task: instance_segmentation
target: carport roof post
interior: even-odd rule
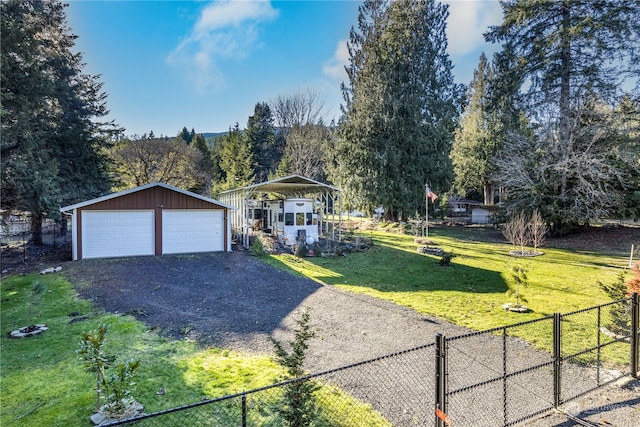
[[[123,196],[155,187],[160,187],[186,195],[206,202],[211,203],[230,210],[236,210],[235,207],[207,197],[181,189],[164,183],[156,182],[115,193],[112,193],[104,196],[67,206],[59,209],[63,213],[104,201]]]

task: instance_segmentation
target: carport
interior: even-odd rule
[[[249,247],[249,236],[256,232],[255,210],[263,208],[263,203],[278,200],[284,200],[296,198],[312,199],[318,211],[319,226],[320,234],[336,239],[336,230],[338,240],[341,240],[340,226],[337,231],[326,219],[331,218],[331,224],[335,224],[337,215],[338,224],[341,224],[341,192],[339,188],[299,175],[292,175],[223,192],[218,195],[220,201],[237,209],[230,213],[232,234],[234,238],[245,247]]]

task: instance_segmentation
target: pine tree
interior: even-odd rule
[[[453,164],[454,174],[454,185],[459,194],[465,196],[474,192],[484,195],[484,204],[489,205],[494,204],[493,159],[499,147],[499,142],[495,133],[495,125],[492,121],[493,116],[490,111],[489,86],[493,77],[491,67],[483,52],[467,93],[467,104],[456,132],[450,156]]]
[[[461,88],[453,82],[452,65],[446,52],[446,37],[445,30],[448,7],[433,1],[400,0],[392,2],[369,0],[360,7],[359,31],[352,30],[349,43],[350,62],[347,68],[349,85],[343,85],[345,103],[338,139],[330,157],[330,178],[344,190],[344,195],[354,207],[369,210],[377,206],[384,206],[388,219],[403,219],[424,208],[424,184],[427,179],[436,192],[447,187],[452,177],[452,170],[449,158],[451,141],[461,97]]]
[[[282,144],[279,144],[280,139],[276,138],[271,109],[267,103],[257,103],[254,108],[254,115],[250,116],[247,123],[246,136],[248,142],[252,148],[252,153],[255,164],[255,175],[257,183],[267,180],[268,175],[274,172],[279,161],[282,156]]]
[[[254,178],[252,165],[253,161],[251,153],[251,148],[241,130],[237,122],[234,127],[229,129],[229,133],[220,138],[215,148],[219,162],[219,166],[223,175],[221,181],[215,183],[212,192],[216,194],[222,191],[238,188],[252,184],[254,182]]]
[[[498,174],[508,193],[507,208],[511,211],[539,209],[555,233],[567,225],[587,224],[593,219],[611,214],[620,203],[622,194],[616,187],[625,180],[625,173],[640,169],[637,149],[635,153],[623,142],[631,136],[616,125],[611,113],[624,87],[638,83],[640,72],[637,47],[640,42],[640,1],[605,0],[601,1],[548,1],[528,2],[511,0],[503,2],[504,22],[487,33],[487,40],[503,44],[502,57],[513,69],[502,74],[501,84],[506,87],[518,86],[530,126],[525,132],[519,131],[505,134],[503,149],[500,156]]]
[[[97,76],[82,74],[82,54],[73,52],[75,37],[68,28],[64,11],[65,6],[58,1],[43,2],[34,0],[0,2],[2,44],[1,88],[2,100],[1,118],[2,126],[1,160],[2,164],[2,208],[8,210],[20,209],[31,213],[34,240],[39,244],[41,224],[45,217],[59,219],[58,209],[61,205],[104,194],[110,189],[107,167],[107,159],[102,153],[115,133],[121,131],[111,122],[99,122],[107,114],[106,97]]]

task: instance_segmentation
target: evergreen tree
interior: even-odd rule
[[[191,142],[191,146],[199,151],[201,155],[198,165],[198,169],[202,178],[195,192],[201,194],[206,194],[210,193],[210,187],[214,172],[214,167],[211,149],[202,134],[197,134],[192,130],[193,137]]]
[[[521,76],[521,82],[528,85],[526,93],[531,106],[537,108],[538,113],[554,114],[558,118],[561,140],[566,141],[570,140],[570,124],[572,111],[585,95],[594,94],[607,102],[613,102],[626,77],[639,75],[638,48],[640,44],[640,0],[620,0],[584,1],[569,0],[555,1],[549,0],[532,2],[517,0],[502,1],[504,17],[503,24],[491,28],[486,35],[487,40],[503,44],[515,57],[514,72]]]
[[[611,128],[611,106],[617,104],[623,84],[638,84],[639,71],[638,50],[640,31],[640,1],[605,0],[601,1],[544,1],[530,2],[510,0],[503,2],[504,22],[486,34],[487,40],[503,44],[502,58],[508,58],[513,71],[503,74],[503,86],[518,85],[526,103],[526,113],[533,126],[526,133],[516,132],[506,135],[498,175],[507,185],[509,210],[539,208],[555,232],[568,223],[586,223],[600,215],[609,215],[620,199],[620,193],[615,191],[616,182],[620,182],[623,162],[634,170],[638,169],[637,154],[621,155],[623,138],[615,127]]]
[[[119,130],[114,124],[97,121],[107,114],[106,97],[96,76],[82,74],[82,54],[73,52],[75,37],[67,26],[64,5],[57,1],[42,2],[34,0],[20,1],[0,2],[2,44],[1,48],[2,140],[1,151],[2,173],[2,208],[7,210],[20,209],[31,213],[34,241],[39,242],[41,225],[44,217],[59,218],[58,206],[107,193],[110,188],[106,159],[102,150]]]
[[[222,176],[220,181],[214,184],[213,193],[216,194],[222,191],[238,188],[252,184],[254,180],[253,174],[251,149],[237,122],[234,127],[229,129],[229,133],[220,138],[215,148],[219,161],[219,167],[222,172]]]
[[[267,103],[257,103],[254,108],[254,115],[250,116],[247,123],[246,136],[248,144],[252,147],[252,155],[254,160],[256,181],[261,182],[265,181],[269,175],[274,172],[279,161],[282,156],[282,144],[277,143],[282,139],[276,138],[273,118],[270,107]]]
[[[452,65],[446,52],[447,43],[445,30],[448,7],[434,1],[400,0],[389,2],[382,0],[368,0],[361,6],[358,20],[359,32],[352,28],[349,44],[350,64],[346,67],[350,85],[343,85],[345,104],[338,139],[330,156],[330,174],[332,181],[342,188],[348,205],[366,210],[383,205],[388,219],[405,219],[411,214],[424,209],[424,185],[427,180],[436,192],[449,187],[452,176],[452,170],[449,158],[452,136],[461,98],[461,88],[453,82]]]
[[[492,162],[498,148],[498,140],[492,131],[494,127],[491,121],[492,116],[490,110],[488,95],[489,90],[488,86],[492,77],[492,69],[483,52],[467,93],[467,103],[459,125],[456,131],[451,153],[454,172],[454,187],[459,194],[466,196],[470,193],[484,194],[484,204],[489,205],[494,204],[493,166]]]

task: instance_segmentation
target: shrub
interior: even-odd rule
[[[309,340],[315,337],[315,333],[312,329],[310,323],[310,310],[308,307],[296,321],[298,327],[294,330],[295,336],[294,340],[289,342],[290,352],[286,351],[281,343],[274,338],[270,338],[275,348],[276,362],[287,370],[288,378],[295,380],[284,386],[284,395],[282,404],[278,406],[277,410],[283,418],[286,426],[295,427],[305,427],[310,426],[316,417],[317,407],[313,394],[319,387],[311,380],[295,381],[305,375],[303,367]]]
[[[611,320],[608,326],[612,332],[623,335],[629,333],[631,326],[631,305],[629,304],[621,303],[612,305],[610,313],[611,315]],[[613,301],[621,300],[627,297],[628,289],[624,279],[624,273],[620,273],[614,283],[610,284],[605,284],[598,281],[598,285],[606,292]]]
[[[251,250],[253,255],[259,256],[263,256],[266,255],[263,244],[258,235],[253,242],[251,246]]]
[[[632,267],[633,276],[626,280],[627,289],[627,296],[631,296],[634,292],[640,294],[640,262]]]
[[[441,257],[442,258],[438,261],[438,265],[443,266],[450,266],[451,262],[454,257],[454,256],[453,252],[444,252]]]
[[[86,371],[96,374],[97,407],[97,411],[101,412],[110,417],[123,417],[132,405],[131,393],[135,384],[133,380],[134,374],[141,364],[138,360],[131,359],[114,367],[115,372],[107,378],[107,370],[113,363],[115,358],[107,354],[104,349],[106,333],[108,329],[106,325],[101,325],[97,328],[83,334],[77,353],[82,356]],[[100,399],[105,399],[105,404],[101,406]]]

